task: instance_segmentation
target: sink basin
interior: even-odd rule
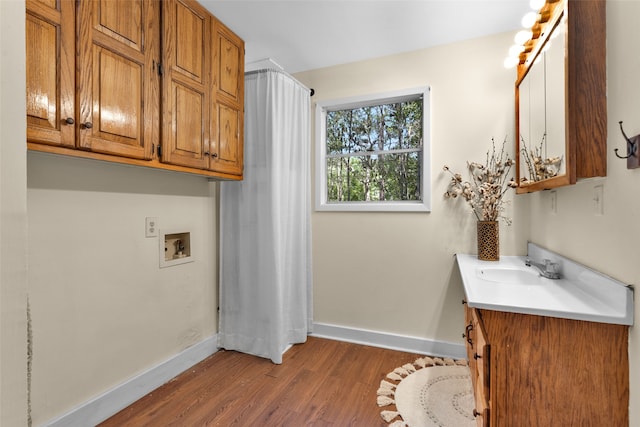
[[[487,281],[512,285],[540,285],[546,283],[546,282],[535,269],[528,267],[513,267],[489,267],[477,268],[476,273],[477,277],[482,280]]]

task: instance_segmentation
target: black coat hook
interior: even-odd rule
[[[623,159],[627,159],[633,156],[637,156],[637,149],[638,151],[637,143],[637,139],[635,136],[633,140],[629,138],[624,131],[622,124],[623,124],[623,121],[619,121],[620,129],[627,143],[627,155],[623,157],[618,154],[618,148],[614,149],[615,154],[618,158]]]

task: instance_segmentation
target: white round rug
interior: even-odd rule
[[[383,410],[381,414],[382,418],[389,422],[391,427],[470,427],[475,426],[476,422],[473,415],[474,401],[469,370],[465,360],[456,362],[450,359],[440,359],[424,358],[418,360],[413,364],[408,364],[396,369],[386,377],[394,382],[383,380],[378,391],[378,406],[385,406],[395,405],[396,410]]]

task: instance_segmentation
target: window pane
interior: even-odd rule
[[[327,111],[326,148],[326,153],[330,155],[372,151],[378,151],[408,148],[418,148],[422,146],[422,99],[416,99],[411,101],[362,107],[347,110]]]
[[[420,174],[420,167],[422,160],[422,152],[411,152],[409,153],[387,154],[331,158],[327,159],[327,202],[364,201],[421,201]]]

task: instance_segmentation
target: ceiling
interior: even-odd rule
[[[251,63],[270,58],[288,72],[293,73],[430,47],[502,32],[518,30],[522,16],[529,10],[529,0],[247,0],[198,0],[210,11],[244,40],[246,45],[246,62],[250,68]],[[505,46],[505,56],[509,46]]]

